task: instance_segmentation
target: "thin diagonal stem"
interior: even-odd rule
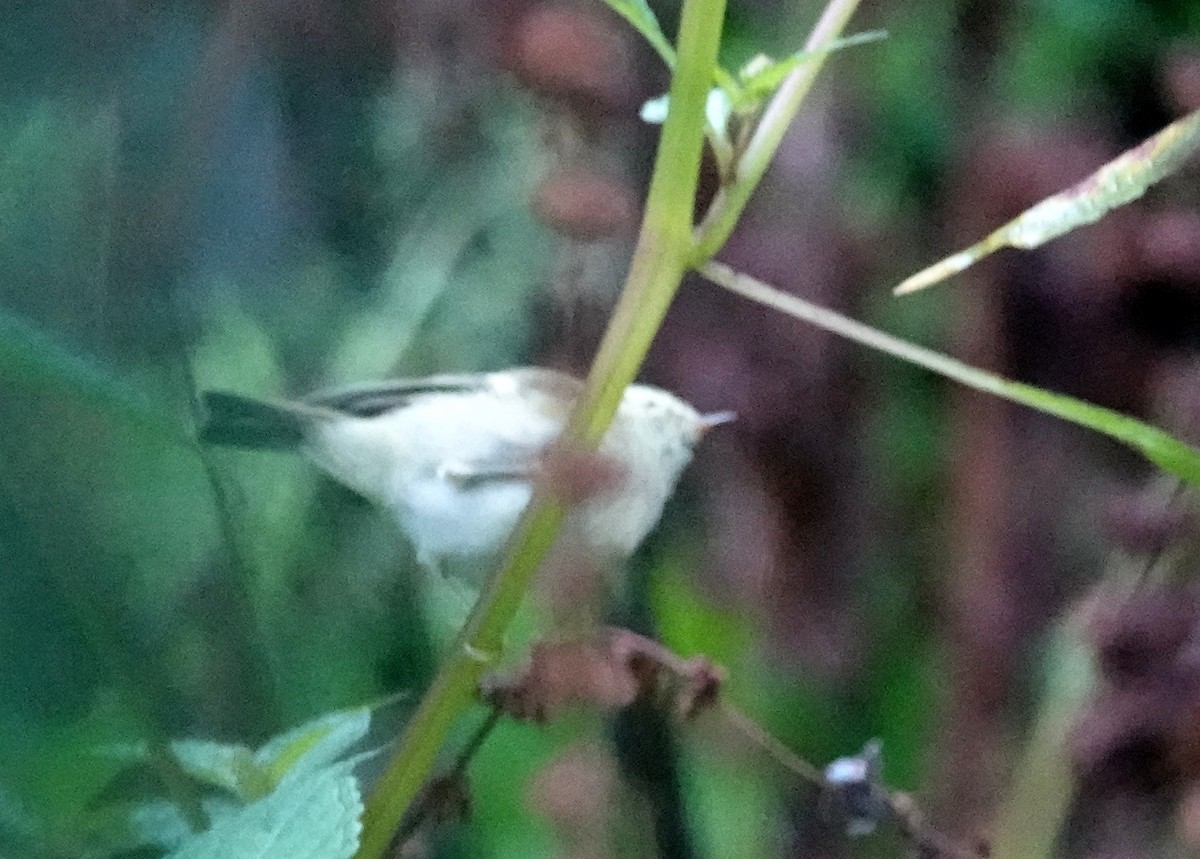
[[[692,264],[697,266],[712,258],[726,242],[775,154],[788,128],[829,55],[828,51],[821,51],[840,35],[859,4],[859,0],[830,0],[805,44],[805,50],[812,52],[812,59],[800,64],[786,79],[767,106],[738,162],[734,179],[717,194],[696,232]]]

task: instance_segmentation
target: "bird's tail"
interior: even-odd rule
[[[254,449],[288,450],[298,447],[305,439],[307,426],[313,417],[302,408],[264,402],[228,392],[213,391],[204,393],[202,397],[206,418],[199,432],[200,442]]]

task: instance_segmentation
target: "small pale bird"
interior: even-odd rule
[[[547,447],[557,439],[583,383],[553,370],[525,368],[482,374],[446,375],[371,384],[312,395],[296,402],[269,403],[226,392],[206,392],[203,397],[208,419],[200,433],[201,441],[247,448],[299,450],[335,480],[392,512],[411,541],[421,562],[435,567],[447,557],[488,555],[502,547],[529,499]],[[599,446],[601,461],[615,463],[621,474],[616,484],[589,497],[569,513],[564,531],[597,562],[625,561],[655,525],[697,443],[709,428],[732,419],[732,413],[702,414],[674,395],[648,385],[628,386],[614,420]]]

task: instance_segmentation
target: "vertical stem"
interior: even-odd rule
[[[839,35],[858,6],[860,0],[830,0],[806,42],[805,49],[813,52],[812,58],[792,71],[768,104],[738,164],[733,182],[721,189],[696,231],[695,248],[691,261],[697,267],[712,258],[726,242],[753,192],[761,180],[785,133],[825,62],[829,52],[820,50]]]
[[[563,435],[569,445],[595,448],[614,415],[625,387],[632,381],[681,281],[691,252],[693,210],[703,145],[704,107],[720,40],[726,0],[684,0],[678,39],[679,58],[670,93],[671,108],[663,129],[640,236],[625,287],[581,397]],[[362,839],[356,859],[382,859],[400,821],[433,766],[436,755],[457,716],[472,703],[479,678],[497,660],[507,630],[540,563],[550,547],[564,517],[564,509],[540,486],[511,538],[505,562],[488,583],[457,642],[406,729],[397,752],[387,766],[364,810]]]
[[[1069,616],[1055,631],[1049,654],[1051,670],[1041,698],[1031,734],[1014,770],[1013,783],[996,822],[992,854],[995,859],[1048,859],[1054,855],[1054,847],[1068,813],[1075,787],[1066,753],[1069,729],[1080,708],[1091,693],[1095,681],[1088,647],[1082,642],[1079,618]]]
[[[595,447],[614,415],[625,387],[633,380],[689,264],[693,209],[703,148],[704,111],[718,48],[725,0],[704,0],[683,5],[678,44],[679,61],[670,92],[670,109],[663,130],[639,240],[623,292],[589,374],[587,388],[572,417],[568,431],[574,439]]]

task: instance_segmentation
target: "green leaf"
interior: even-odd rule
[[[698,748],[687,759],[683,767],[682,777],[690,817],[709,856],[737,856],[746,859],[763,859],[779,855],[778,844],[762,834],[781,825],[782,802],[777,787],[772,784],[769,772],[762,766],[747,766],[743,759],[733,762],[728,749]]]
[[[29,845],[36,844],[46,825],[10,787],[0,781],[0,844],[9,843],[16,841]]]
[[[1153,426],[1117,412],[1030,385],[1019,383],[973,367],[943,354],[917,346],[794,296],[718,263],[708,263],[699,270],[703,276],[726,289],[843,337],[921,367],[975,389],[1052,415],[1099,432],[1127,445],[1161,468],[1193,484],[1200,485],[1200,451]]]
[[[235,298],[236,292],[232,285],[218,283],[209,288],[219,295],[204,305],[203,335],[193,347],[190,354],[192,369],[200,388],[230,389],[261,397],[280,397],[287,394],[284,390],[285,378],[275,346],[262,326],[242,308]]]
[[[131,839],[126,849],[151,845],[166,849],[171,849],[179,846],[193,834],[184,815],[174,803],[164,800],[156,800],[134,804],[124,811]]]
[[[48,821],[51,828],[67,831],[105,791],[114,777],[127,767],[128,760],[108,753],[111,747],[127,745],[133,730],[128,715],[117,706],[102,702],[84,717],[68,723],[46,727],[17,720],[0,722],[0,823],[16,824],[23,820]]]
[[[371,711],[367,706],[327,714],[273,739],[261,748],[255,755],[256,762],[271,781],[272,785],[279,783],[285,776],[306,773],[333,763],[365,736],[370,726]]]
[[[817,50],[801,50],[778,61],[772,61],[764,55],[758,55],[743,67],[739,74],[741,81],[741,91],[733,94],[735,107],[740,109],[757,104],[772,93],[795,68],[818,57],[849,47],[887,39],[887,32],[883,30],[873,30],[835,39]]]
[[[272,792],[285,778],[313,772],[337,762],[351,747],[365,736],[370,724],[371,709],[362,707],[326,714],[272,739],[255,752],[243,745],[188,739],[171,742],[171,750],[185,772],[202,783],[225,790],[247,802],[258,800]]]
[[[668,67],[673,70],[675,66],[676,58],[674,49],[663,33],[655,15],[645,0],[605,0],[606,4],[625,19],[641,34],[660,56]]]
[[[106,856],[126,853],[148,847],[169,850],[182,845],[193,833],[179,807],[170,801],[158,799],[153,801],[106,805],[92,812],[81,828],[87,845],[87,856]]]
[[[508,304],[497,300],[497,287],[471,290],[469,283],[494,283],[482,277],[517,277],[523,266],[539,266],[539,255],[530,251],[537,239],[527,230],[521,230],[521,243],[512,242],[510,234],[492,232],[513,222],[514,201],[525,197],[532,182],[532,162],[514,150],[505,160],[491,159],[459,166],[442,176],[437,192],[427,199],[413,218],[413,225],[397,241],[378,290],[361,310],[349,318],[324,374],[326,386],[389,376],[418,342],[432,354],[435,348],[420,338],[439,311],[457,310],[462,302],[475,299],[495,317]],[[472,246],[494,240],[497,250],[486,255],[495,265],[484,266],[476,281],[465,280],[460,272]],[[479,317],[465,314],[455,320],[455,331],[461,335],[462,326]],[[463,340],[453,338],[453,360],[462,361]],[[521,211],[516,221],[528,228],[528,214]],[[537,273],[517,281],[527,283],[537,281]]]
[[[47,394],[66,397],[108,417],[130,423],[158,437],[190,446],[192,442],[178,422],[141,392],[105,372],[82,356],[28,322],[0,310],[0,372],[7,385]]]
[[[170,744],[171,752],[187,774],[201,783],[222,789],[244,799],[253,799],[265,792],[259,786],[262,778],[252,750],[244,746],[194,739],[175,740]]]
[[[249,577],[250,595],[257,617],[273,617],[294,571],[297,556],[309,549],[311,533],[306,516],[318,483],[314,471],[299,457],[266,457],[229,448],[209,447],[204,453],[237,488],[241,499],[234,509],[223,512],[234,525],[229,538],[254,574]],[[266,399],[280,399],[290,395],[278,351],[264,327],[239,305],[233,284],[217,282],[208,287],[214,296],[203,305],[203,335],[191,349],[191,368],[199,390],[229,390]]]
[[[169,855],[168,859],[348,859],[357,848],[360,833],[361,797],[355,780],[343,766],[334,766],[312,773],[286,778],[275,792],[235,813],[222,818],[208,831],[190,839],[179,849]]]
[[[1138,146],[1124,153],[1069,189],[1045,199],[975,244],[905,279],[893,290],[898,295],[918,291],[961,272],[979,260],[1004,247],[1033,249],[1076,228],[1093,223],[1113,209],[1138,199],[1152,185],[1179,168],[1200,145],[1200,111],[1196,111],[1170,125]]]

